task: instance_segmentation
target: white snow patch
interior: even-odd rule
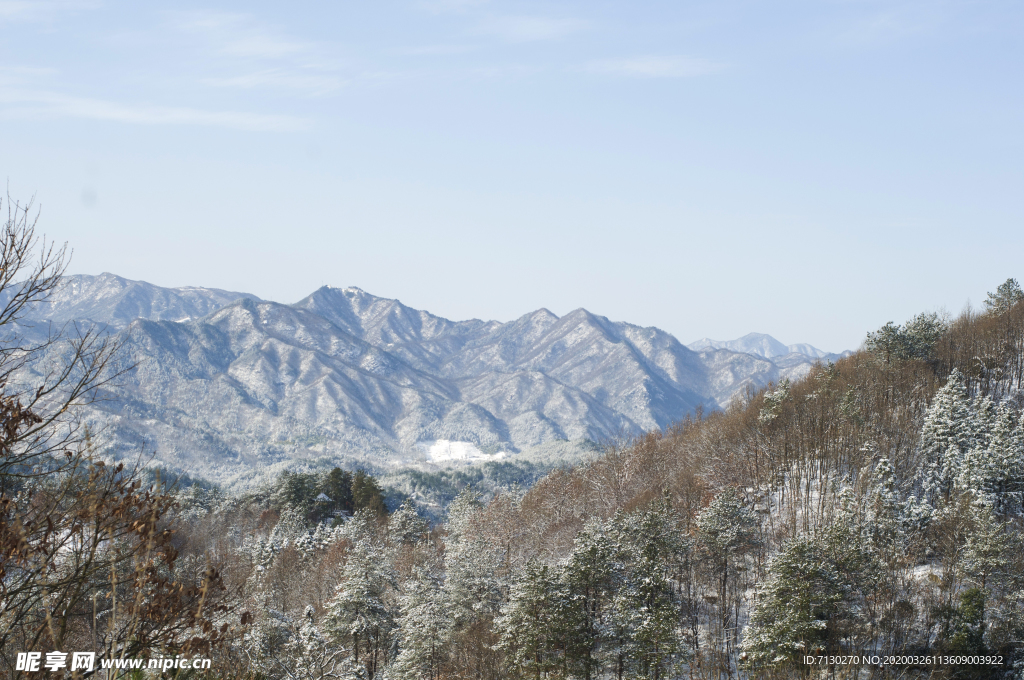
[[[485,454],[474,444],[469,442],[442,440],[428,440],[417,442],[416,447],[424,453],[431,462],[460,461],[470,461],[475,462],[502,459],[505,454],[501,452],[494,454]]]

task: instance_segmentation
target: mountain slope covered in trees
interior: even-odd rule
[[[928,313],[869,334],[864,349],[795,381],[782,380],[728,409],[685,420],[614,448],[588,464],[554,471],[525,491],[510,489],[484,503],[468,489],[449,508],[443,525],[431,530],[408,503],[380,522],[363,513],[339,528],[311,527],[285,511],[272,528],[252,521],[262,510],[243,501],[194,493],[187,502],[198,539],[183,537],[187,551],[223,533],[243,568],[236,573],[255,619],[241,645],[250,670],[272,677],[350,677],[773,678],[822,677],[1017,678],[1024,665],[1024,296],[1012,280],[995,292],[985,310],[949,321]]]

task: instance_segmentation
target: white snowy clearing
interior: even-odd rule
[[[425,453],[431,462],[459,461],[478,462],[501,459],[506,455],[501,452],[494,454],[484,454],[474,443],[441,439],[439,440],[428,440],[417,442],[416,447]]]

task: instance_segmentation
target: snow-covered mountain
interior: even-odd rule
[[[704,338],[688,344],[688,348],[695,351],[701,351],[722,349],[756,355],[769,359],[773,359],[791,354],[798,354],[813,359],[832,360],[849,355],[851,351],[847,351],[840,354],[835,354],[824,351],[805,343],[786,345],[769,335],[760,333],[750,333],[738,339],[727,341],[721,341]]]
[[[139,364],[89,410],[88,417],[101,431],[112,456],[150,452],[160,465],[226,483],[249,478],[260,468],[273,470],[315,459],[381,469],[403,464],[508,457],[559,441],[600,441],[666,426],[698,408],[723,408],[736,395],[779,379],[807,374],[817,357],[793,351],[781,357],[709,347],[693,351],[662,330],[615,322],[580,308],[560,317],[543,308],[512,321],[451,321],[354,288],[323,287],[292,306],[261,300],[251,295],[201,288],[167,289],[106,274],[71,277],[51,303],[30,312],[39,321],[104,323],[124,341],[124,353]]]
[[[116,329],[124,328],[136,319],[186,321],[204,316],[241,298],[260,299],[251,294],[196,287],[166,288],[140,281],[129,280],[110,273],[104,273],[98,276],[68,276],[47,302],[38,305],[25,315],[32,319],[50,321],[57,325],[73,321],[87,321],[109,325]]]

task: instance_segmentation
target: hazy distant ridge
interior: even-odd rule
[[[850,350],[839,354],[835,354],[817,348],[805,343],[786,345],[769,335],[760,333],[750,333],[738,339],[727,341],[720,341],[707,338],[703,338],[687,345],[689,349],[696,351],[702,351],[710,349],[726,349],[732,351],[753,354],[769,359],[780,357],[795,353],[814,359],[831,360],[850,354]]]

